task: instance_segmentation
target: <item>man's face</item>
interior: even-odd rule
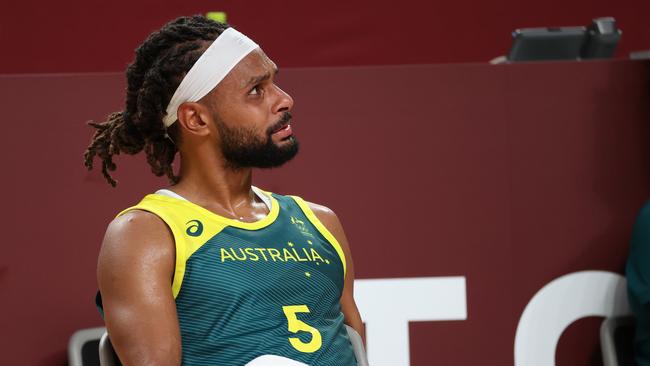
[[[251,167],[264,168],[277,167],[292,159],[298,153],[298,142],[294,136],[289,123],[293,101],[291,97],[274,84],[274,78],[277,72],[277,67],[260,49],[256,49],[244,58],[223,80],[208,97],[212,98],[208,102],[212,110],[220,148],[229,168],[246,168]]]

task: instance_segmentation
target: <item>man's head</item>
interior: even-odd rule
[[[227,29],[227,25],[209,20],[201,16],[179,18],[163,26],[159,31],[152,33],[136,51],[136,58],[129,66],[126,73],[127,87],[125,110],[111,114],[105,122],[90,122],[97,130],[84,156],[87,168],[92,169],[94,155],[102,158],[102,171],[110,185],[117,185],[109,172],[116,169],[111,157],[120,153],[135,154],[144,150],[153,173],[158,176],[166,175],[172,182],[178,181],[171,166],[178,149],[191,149],[191,143],[210,138],[222,151],[222,156],[232,168],[276,166],[289,159],[297,152],[297,140],[285,136],[287,131],[270,134],[268,129],[286,122],[293,103],[290,97],[272,83],[276,71],[275,66],[259,48],[244,57],[226,76],[216,88],[196,102],[182,103],[178,108],[178,120],[166,129],[162,122],[173,95],[188,72],[207,48]],[[233,94],[238,84],[243,89],[243,79],[252,80],[261,71],[264,79],[250,86],[248,95]]]
[[[181,132],[180,151],[185,151],[193,149],[206,139],[213,141],[226,166],[233,169],[254,167],[263,168],[276,167],[293,158],[298,150],[298,143],[293,134],[289,123],[293,104],[293,99],[275,84],[275,76],[278,71],[276,66],[264,53],[261,49],[256,48],[239,62],[210,93],[196,102],[187,102],[180,105],[177,114]]]

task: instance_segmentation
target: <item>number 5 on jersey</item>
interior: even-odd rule
[[[297,350],[304,353],[313,353],[322,347],[322,337],[319,331],[315,328],[298,319],[296,315],[298,313],[310,313],[309,308],[305,305],[291,305],[287,306],[283,306],[283,311],[288,321],[288,330],[293,333],[296,333],[302,331],[307,332],[311,334],[311,339],[307,344],[298,338],[294,337],[287,338],[291,345]]]

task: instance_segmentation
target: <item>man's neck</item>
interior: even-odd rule
[[[185,154],[181,154],[180,182],[171,188],[180,195],[195,203],[205,207],[209,207],[217,204],[227,211],[233,213],[240,211],[242,206],[252,206],[255,202],[255,196],[251,189],[252,181],[252,168],[246,168],[234,169],[228,166],[223,158],[214,154],[207,154],[200,156],[189,156]]]

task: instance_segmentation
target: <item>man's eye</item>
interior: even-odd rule
[[[249,95],[256,95],[260,94],[260,87],[258,84],[257,86],[253,87],[249,93]]]

